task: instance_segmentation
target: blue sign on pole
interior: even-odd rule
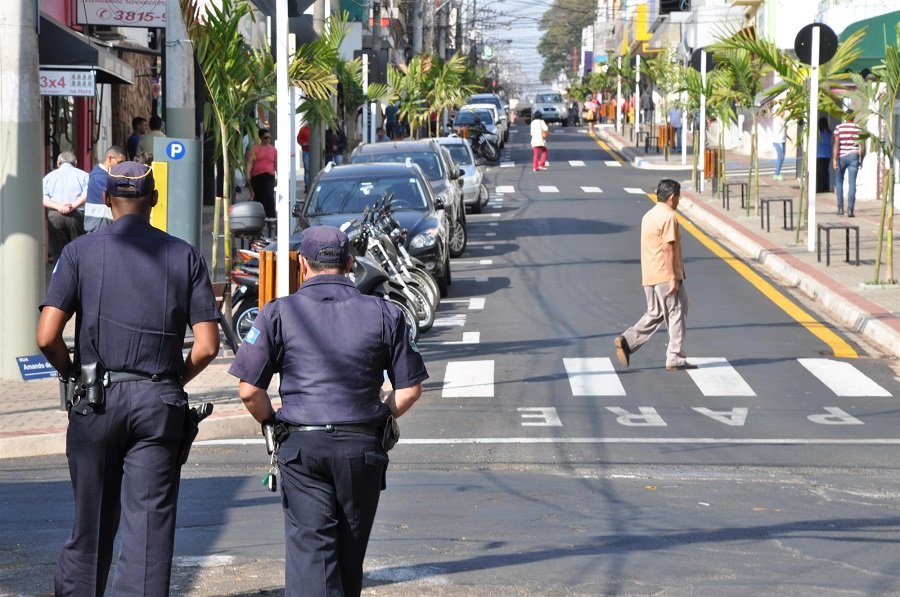
[[[30,356],[21,356],[16,358],[23,381],[27,381],[44,378],[54,377],[58,374],[55,369],[47,360],[43,355],[32,355]]]
[[[186,152],[186,148],[184,144],[178,141],[173,141],[167,145],[166,149],[166,153],[169,158],[173,160],[179,160],[184,157]]]

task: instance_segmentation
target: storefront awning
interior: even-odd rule
[[[885,56],[885,46],[897,44],[896,26],[900,20],[900,10],[875,17],[859,21],[847,26],[839,36],[839,42],[843,43],[849,36],[865,27],[866,32],[858,46],[862,51],[861,55],[848,67],[850,71],[859,72],[865,69],[871,69],[881,63]]]
[[[92,43],[89,37],[72,30],[49,17],[41,14],[40,21],[39,46],[39,63],[41,69],[50,70],[54,69],[67,70],[96,70],[96,82],[103,84],[132,84],[134,79],[133,67],[117,57],[110,49]]]

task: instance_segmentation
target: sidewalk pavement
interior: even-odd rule
[[[660,178],[669,176],[682,182],[682,197],[679,212],[742,258],[759,263],[767,274],[781,285],[797,289],[833,318],[838,324],[858,333],[877,351],[894,358],[900,358],[900,285],[869,285],[875,278],[875,263],[881,207],[880,200],[857,197],[854,218],[836,214],[836,197],[834,193],[821,193],[816,195],[816,224],[847,224],[859,226],[859,266],[855,262],[855,238],[850,232],[850,262],[845,262],[845,230],[832,230],[830,235],[831,253],[830,265],[826,264],[825,236],[822,232],[821,262],[817,258],[817,251],[808,252],[805,223],[798,239],[796,230],[783,230],[783,203],[769,203],[771,231],[762,228],[760,215],[751,199],[749,213],[741,206],[740,187],[732,185],[727,209],[721,196],[712,192],[712,181],[707,179],[704,193],[697,192],[691,182],[692,155],[688,154],[687,165],[681,165],[681,154],[672,153],[668,160],[653,149],[647,152],[616,132],[611,125],[595,125],[599,138],[637,167],[658,172]],[[795,165],[786,162],[782,172],[785,180],[773,180],[770,161],[763,160],[763,171],[760,175],[760,198],[792,198],[794,227],[799,225],[800,181],[794,178]],[[725,154],[727,183],[735,183],[748,180],[749,157],[727,150]],[[894,246],[900,246],[900,232],[894,231]],[[655,192],[656,179],[652,180],[645,190]],[[880,275],[885,276],[884,253]]]

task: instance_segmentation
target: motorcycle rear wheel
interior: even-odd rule
[[[413,283],[418,284],[421,289],[425,291],[432,304],[433,309],[437,311],[440,301],[440,291],[434,278],[426,271],[416,268],[409,268],[411,279]]]
[[[259,313],[258,301],[253,296],[253,300],[243,300],[238,306],[233,315],[233,331],[242,343],[245,337],[249,332],[252,327],[255,320]]]
[[[479,150],[485,159],[492,162],[499,160],[500,155],[500,151],[498,147],[489,141],[485,140],[479,144]]]

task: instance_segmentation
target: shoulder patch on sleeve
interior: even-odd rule
[[[260,332],[254,325],[245,336],[244,341],[252,345],[259,338]]]

